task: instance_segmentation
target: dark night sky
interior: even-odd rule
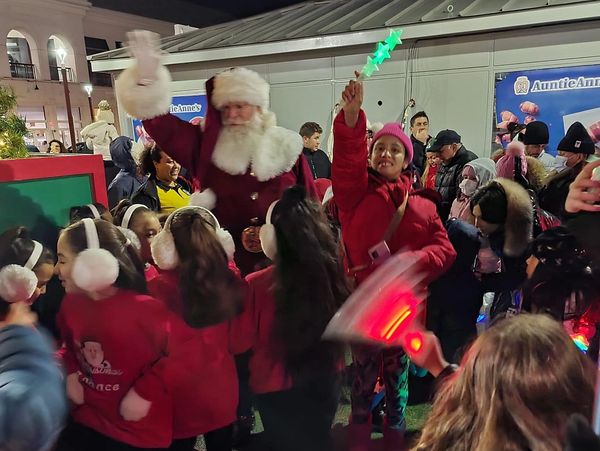
[[[94,6],[130,13],[142,16],[151,17],[182,24],[200,27],[254,15],[301,2],[296,0],[171,0],[90,0]]]

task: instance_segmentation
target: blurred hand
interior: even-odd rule
[[[359,114],[363,101],[363,83],[354,80],[350,80],[342,93],[342,99],[344,103],[343,108],[345,115],[345,122],[348,127],[354,128],[358,120]],[[357,79],[360,74],[355,72]]]
[[[600,212],[600,205],[593,204],[600,201],[600,181],[591,180],[593,169],[600,167],[600,160],[586,165],[570,186],[568,196],[565,203],[565,210],[570,213],[576,213],[581,211]]]
[[[150,409],[152,403],[149,401],[143,398],[132,388],[131,388],[121,402],[120,409],[120,413],[123,418],[128,421],[138,421],[146,417]]]
[[[156,76],[160,63],[160,49],[159,44],[160,40],[160,36],[156,33],[144,30],[135,30],[127,34],[128,44],[131,54],[135,57],[139,84],[150,84],[156,80]]]
[[[444,359],[439,340],[431,331],[422,331],[421,333],[423,342],[421,348],[416,351],[410,346],[402,345],[411,361],[418,366],[427,369],[436,378],[449,363]]]
[[[424,144],[426,143],[429,136],[428,132],[428,128],[422,127],[418,128],[416,133],[414,136],[415,138]]]
[[[76,405],[80,405],[84,404],[84,388],[80,382],[78,373],[72,373],[67,376],[66,383],[66,387],[67,395],[68,399]]]

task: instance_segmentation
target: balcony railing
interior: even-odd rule
[[[15,62],[10,62],[11,77],[16,78],[31,79],[35,79],[35,68],[34,64],[19,63]]]
[[[57,66],[54,66],[50,65],[49,68],[50,68],[50,72],[51,80],[63,81],[62,80],[62,75],[61,68]],[[69,82],[73,82],[74,80],[73,72],[71,68],[67,67],[66,69],[67,77],[67,81]]]

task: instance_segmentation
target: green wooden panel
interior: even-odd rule
[[[67,225],[69,221],[69,211],[72,206],[89,204],[93,201],[91,177],[87,175],[74,175],[61,177],[12,182],[0,182],[0,232],[15,226],[24,225],[31,230],[33,237],[53,247],[59,229]]]

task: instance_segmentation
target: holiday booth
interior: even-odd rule
[[[83,205],[96,202],[107,205],[107,197],[103,161],[101,155],[49,155],[17,159],[0,159],[0,231],[23,224],[31,230],[33,237],[52,247],[55,246],[58,231],[69,223],[69,211],[72,206]]]

